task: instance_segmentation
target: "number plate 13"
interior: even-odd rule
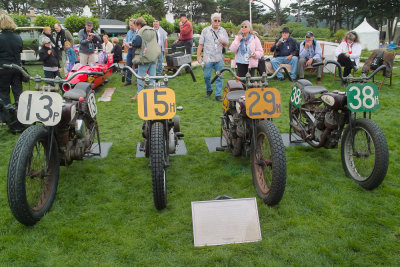
[[[22,124],[31,124],[35,122],[40,122],[47,126],[52,126],[56,125],[60,122],[62,113],[63,100],[61,95],[57,93],[53,92],[31,91],[26,91],[21,94],[19,101],[17,117]]]
[[[155,89],[145,89],[139,92],[138,97],[138,114],[141,119],[146,120],[155,120],[170,119],[174,117],[176,113],[175,93],[172,89],[166,88],[159,88]]]
[[[281,115],[281,99],[279,91],[275,88],[253,88],[252,89],[248,89],[245,93],[246,113],[250,118],[255,119],[276,118]]]

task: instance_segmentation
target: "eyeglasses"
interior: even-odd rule
[[[241,28],[248,28],[248,26],[241,26]]]
[[[221,22],[221,20],[214,20],[214,22]]]

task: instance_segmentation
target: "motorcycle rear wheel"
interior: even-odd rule
[[[272,121],[265,121],[258,122],[257,131],[257,136],[256,151],[252,151],[251,158],[253,183],[258,195],[267,205],[272,206],[278,204],[282,198],[284,193],[286,182],[286,161],[285,150],[282,138],[279,131],[276,126]]]
[[[59,161],[57,144],[54,137],[51,154],[49,159],[49,151],[50,147],[48,137],[48,131],[44,126],[35,125],[26,129],[19,138],[13,150],[9,164],[7,180],[7,189],[9,206],[15,218],[21,223],[28,226],[36,224],[50,209],[54,201],[57,189],[59,176]],[[46,170],[46,164],[48,164],[48,170]]]
[[[352,129],[348,126],[345,130],[342,137],[341,148],[341,155],[342,165],[346,175],[354,180],[359,185],[366,189],[371,190],[379,186],[382,182],[386,174],[389,160],[388,147],[384,134],[377,124],[371,120],[362,118],[353,122]]]
[[[166,178],[165,154],[166,150],[166,139],[164,133],[164,125],[160,122],[154,122],[151,127],[150,152],[150,158],[152,174],[153,197],[155,206],[159,211],[165,208],[167,203]]]

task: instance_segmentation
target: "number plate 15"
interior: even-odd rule
[[[246,113],[249,117],[253,119],[276,118],[281,115],[281,99],[279,91],[275,88],[254,88],[246,90],[245,95]]]
[[[378,88],[376,84],[370,83],[365,83],[363,84],[359,83],[355,83],[349,85],[346,90],[347,94],[347,99],[348,107],[351,111],[356,112],[360,112],[373,111],[378,109],[379,105]]]
[[[47,126],[52,126],[56,125],[60,122],[62,113],[63,100],[61,95],[57,93],[53,92],[26,91],[25,91],[21,95],[19,99],[18,111],[17,116],[18,120],[23,124],[31,124],[35,122],[40,122]]]
[[[138,97],[138,114],[141,119],[146,120],[154,120],[169,119],[173,118],[176,113],[175,93],[172,89],[166,88],[160,88],[156,89],[145,89],[139,92]]]

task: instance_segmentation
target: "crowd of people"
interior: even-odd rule
[[[118,37],[112,37],[111,42],[108,35],[100,36],[93,28],[93,21],[87,21],[84,28],[78,32],[79,46],[79,63],[83,65],[96,64],[95,51],[99,48],[106,55],[112,54],[114,62],[119,62],[123,60],[123,50],[127,51],[126,64],[143,76],[147,73],[151,75],[160,75],[163,71],[163,61],[168,52],[167,32],[160,25],[159,20],[154,20],[152,27],[148,25],[143,18],[129,19],[129,29],[121,47]],[[205,84],[205,97],[209,98],[215,90],[215,100],[222,101],[222,78],[217,78],[214,90],[210,82],[212,74],[224,67],[223,54],[228,47],[231,52],[235,53],[235,61],[238,76],[244,76],[249,72],[251,76],[265,71],[264,51],[258,34],[253,30],[250,22],[246,20],[241,23],[241,28],[230,45],[228,33],[221,25],[221,13],[213,13],[211,17],[211,25],[202,30],[197,51],[197,60],[203,67],[203,76]],[[281,64],[291,64],[290,76],[294,80],[298,77],[303,80],[305,68],[317,62],[321,62],[323,56],[320,42],[315,39],[313,32],[307,32],[304,40],[299,43],[291,35],[289,28],[284,27],[281,32],[281,36],[276,39],[271,49],[274,55],[270,62],[275,71]],[[55,35],[52,34],[50,27],[44,27],[40,40],[42,47],[39,52],[39,57],[43,64],[44,76],[50,78],[67,74],[77,61],[77,56],[74,50],[74,40],[73,35],[59,24],[54,24]],[[22,40],[14,31],[16,26],[11,17],[6,14],[1,14],[0,21],[0,64],[7,63],[13,63],[21,65]],[[361,46],[356,32],[348,32],[336,50],[337,61],[344,67],[344,76],[348,75],[353,70],[358,70],[361,52]],[[10,87],[13,92],[15,104],[19,103],[18,98],[22,91],[21,77],[17,72],[5,69],[0,69],[0,98],[6,103],[10,103]],[[171,50],[173,54],[178,47],[184,47],[186,54],[191,54],[193,50],[193,25],[182,12],[179,17],[180,34],[178,39],[172,44]],[[130,99],[136,100],[138,94],[144,87],[143,81],[139,80],[137,84],[137,94]],[[132,85],[132,73],[128,70],[125,85]],[[322,66],[317,69],[317,84],[321,84]],[[277,73],[277,79],[281,81],[285,79],[282,73]]]

